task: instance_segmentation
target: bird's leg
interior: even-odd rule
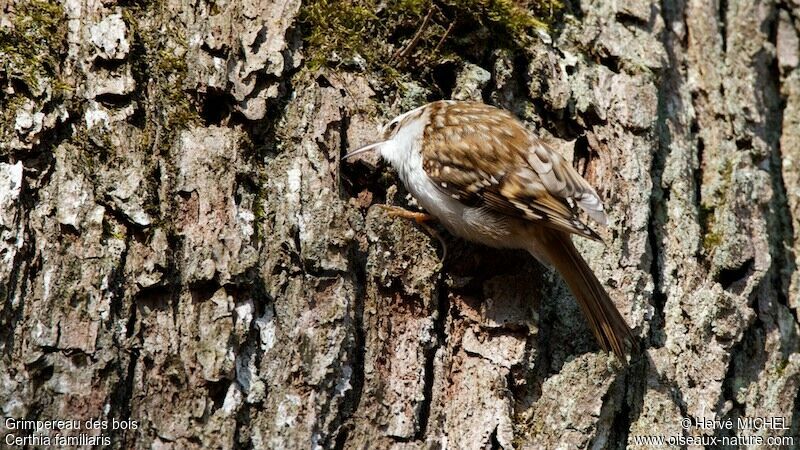
[[[405,209],[400,207],[389,205],[384,205],[380,205],[380,207],[386,211],[387,215],[394,217],[398,217],[416,221],[418,224],[422,224],[433,219],[433,217],[428,214],[420,212],[416,212]]]
[[[433,216],[426,213],[412,211],[396,206],[381,204],[380,207],[386,211],[387,215],[394,217],[398,217],[406,219],[413,220],[431,235],[437,238],[442,248],[441,262],[445,261],[447,254],[447,246],[440,234],[433,228],[426,223],[434,219]]]

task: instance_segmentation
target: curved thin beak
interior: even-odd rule
[[[377,149],[381,145],[385,143],[386,141],[379,142],[364,146],[349,153],[345,155],[342,159],[344,160],[357,155],[360,154]]]

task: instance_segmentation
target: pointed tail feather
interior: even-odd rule
[[[635,347],[634,337],[630,328],[589,266],[575,248],[568,234],[562,231],[550,229],[543,229],[538,240],[534,255],[544,256],[558,271],[564,279],[579,304],[580,308],[601,348],[607,351],[612,350],[622,362],[626,362],[625,355]]]

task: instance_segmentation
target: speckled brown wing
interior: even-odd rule
[[[558,154],[528,132],[520,122],[507,112],[484,104],[468,102],[438,102],[431,105],[430,122],[425,131],[425,145],[422,149],[423,168],[434,183],[449,195],[469,205],[479,207],[483,206],[500,213],[521,218],[597,240],[599,236],[577,217],[574,206],[579,206],[600,223],[605,223],[605,215],[601,201],[590,185]]]

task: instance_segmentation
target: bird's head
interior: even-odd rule
[[[397,116],[385,125],[381,130],[381,136],[379,141],[359,148],[345,155],[344,159],[368,152],[377,150],[382,158],[391,164],[394,168],[398,169],[412,156],[419,155],[424,129],[428,119],[425,105]]]

